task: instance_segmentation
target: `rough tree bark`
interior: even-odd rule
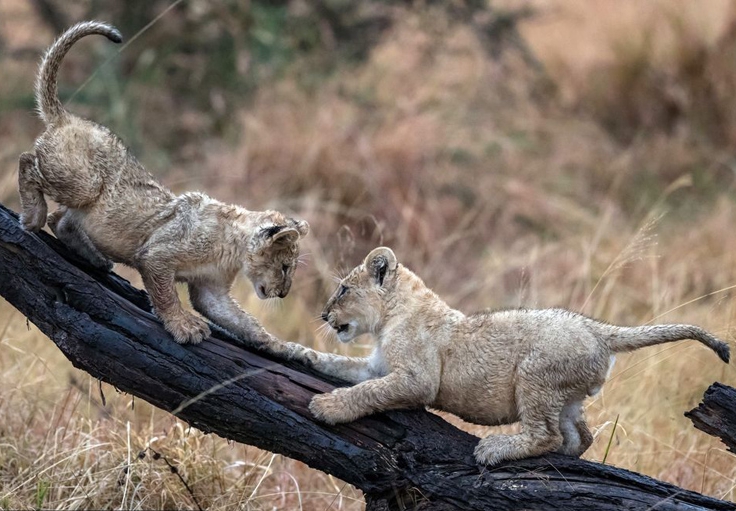
[[[336,384],[295,364],[272,359],[220,330],[199,346],[176,345],[150,310],[147,295],[116,275],[97,272],[74,259],[57,240],[46,234],[34,235],[22,231],[14,214],[0,205],[0,294],[39,327],[75,366],[100,379],[172,413],[201,430],[292,457],[353,484],[365,493],[368,509],[477,510],[680,510],[736,510],[736,505],[705,496],[622,469],[558,455],[548,455],[488,469],[474,464],[472,454],[477,438],[455,428],[437,416],[424,411],[392,412],[333,427],[313,422],[307,406],[314,393],[329,391]]]

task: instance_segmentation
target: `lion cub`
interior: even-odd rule
[[[584,420],[582,403],[585,398],[599,392],[614,361],[613,354],[672,341],[694,338],[713,350],[726,363],[729,359],[729,346],[697,326],[675,324],[637,327],[612,326],[563,309],[485,311],[467,316],[449,307],[412,272],[400,264],[390,248],[374,248],[361,265],[352,270],[326,304],[322,317],[336,332],[341,342],[349,342],[361,334],[371,333],[378,343],[370,357],[355,358],[317,352],[294,343],[280,344],[281,355],[295,358],[324,373],[355,383],[353,387],[339,389],[314,397],[309,408],[317,418],[330,424],[346,422],[383,410],[423,406],[448,411],[476,424],[493,425],[521,422],[521,433],[512,435],[490,435],[480,440],[475,452],[477,462],[490,465],[555,451],[579,457],[594,441]]]
[[[271,341],[270,337],[254,318],[242,310],[228,294],[237,272],[243,271],[253,284],[260,298],[283,297],[288,293],[296,266],[299,240],[309,232],[308,222],[291,219],[276,211],[255,212],[216,201],[201,193],[186,193],[178,197],[154,180],[114,134],[104,127],[68,113],[58,98],[57,73],[62,59],[76,41],[89,34],[100,34],[117,43],[122,41],[120,33],[111,25],[90,21],[73,26],[54,42],[42,61],[36,87],[36,101],[47,130],[36,140],[34,153],[22,153],[19,164],[19,189],[22,209],[21,222],[26,229],[37,232],[47,222],[57,237],[69,247],[96,267],[109,271],[113,261],[123,263],[138,270],[151,297],[154,309],[178,343],[197,343],[210,334],[207,322],[183,308],[177,296],[175,282],[187,282],[194,309],[236,334],[260,342]],[[46,196],[59,203],[59,209],[47,217]]]

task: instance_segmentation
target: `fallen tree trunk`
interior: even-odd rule
[[[553,454],[488,469],[475,464],[472,454],[477,438],[455,428],[436,415],[423,411],[391,412],[332,427],[314,422],[307,407],[314,393],[330,391],[336,383],[291,362],[283,362],[260,353],[216,327],[212,338],[196,346],[176,345],[150,310],[147,295],[116,275],[99,272],[76,260],[56,239],[44,233],[36,235],[22,231],[14,214],[0,205],[0,294],[49,336],[75,367],[169,412],[201,430],[292,457],[353,484],[365,493],[368,509],[479,510],[621,510],[625,509],[692,510],[736,510],[736,505],[708,497],[625,470]]]
[[[706,391],[702,402],[694,409],[685,413],[686,417],[690,418],[695,427],[711,435],[719,437],[732,453],[736,453],[736,389],[719,383],[713,383]]]

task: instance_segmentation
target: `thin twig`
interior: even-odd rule
[[[197,499],[193,491],[179,471],[177,467],[170,462],[167,457],[154,450],[150,445],[147,449],[153,453],[153,458],[156,459],[161,458],[167,465],[172,473],[176,475],[179,479],[191,497],[197,507],[199,511],[204,511]]]

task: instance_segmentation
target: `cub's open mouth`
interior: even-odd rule
[[[349,324],[342,324],[344,325],[339,325],[335,327],[337,333],[341,333],[347,331],[349,327]]]

